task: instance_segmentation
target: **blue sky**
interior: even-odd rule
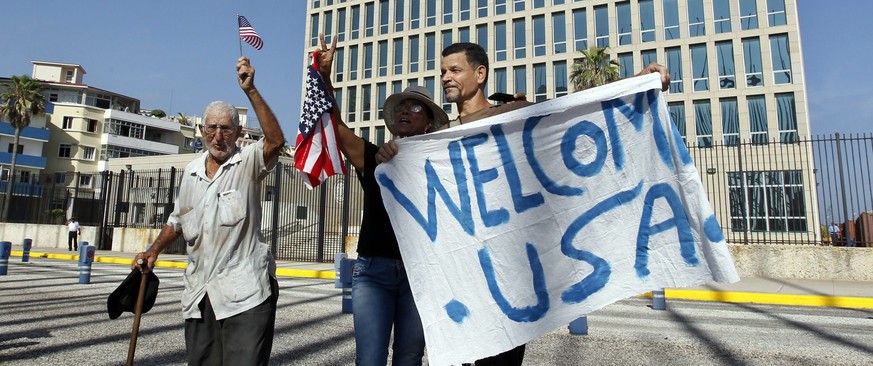
[[[4,31],[0,33],[3,55],[0,59],[0,76],[30,74],[33,60],[80,64],[86,69],[85,82],[90,85],[140,99],[142,109],[161,109],[173,114],[201,115],[205,105],[214,100],[224,100],[246,107],[248,102],[236,83],[234,67],[240,52],[235,14],[245,15],[265,41],[260,52],[243,43],[243,53],[251,58],[256,70],[256,84],[278,117],[288,140],[293,141],[299,119],[300,97],[304,72],[305,4],[303,0],[236,1],[218,0],[165,0],[108,2],[92,0],[66,1],[47,0],[38,2],[10,1],[3,5]],[[873,29],[869,16],[873,11],[873,3],[867,1],[834,0],[830,1],[798,0],[809,112],[813,134],[873,132],[873,74],[864,60],[873,60],[873,45],[870,39]]]

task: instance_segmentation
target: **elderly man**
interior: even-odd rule
[[[265,138],[240,150],[235,143],[242,132],[237,109],[228,102],[214,102],[208,105],[200,128],[207,151],[185,167],[174,210],[149,251],[137,254],[132,267],[147,271],[152,268],[160,253],[181,235],[187,243],[189,263],[184,275],[185,288],[182,295],[186,347],[189,365],[219,365],[224,364],[267,365],[271,351],[278,293],[278,286],[275,276],[275,262],[267,245],[260,236],[261,218],[261,181],[276,164],[284,136],[275,116],[254,85],[254,70],[247,57],[241,57],[236,66],[239,85],[247,96],[260,122]]]

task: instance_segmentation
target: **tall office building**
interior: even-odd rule
[[[305,41],[307,52],[319,45],[319,32],[339,40],[333,79],[345,122],[361,136],[381,145],[388,138],[381,109],[387,96],[415,83],[427,87],[451,117],[458,115],[454,105],[445,102],[440,83],[440,50],[454,42],[467,41],[480,44],[488,53],[491,68],[485,95],[495,92],[525,93],[532,102],[560,97],[574,91],[568,77],[579,51],[592,46],[606,47],[621,66],[621,77],[630,77],[652,61],[667,66],[672,78],[666,98],[673,121],[696,160],[705,182],[711,200],[726,234],[750,232],[784,234],[817,235],[818,221],[811,153],[783,149],[810,136],[796,0],[323,0],[308,0]],[[748,148],[767,158],[750,161],[742,156]]]

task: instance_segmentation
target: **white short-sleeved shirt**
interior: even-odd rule
[[[207,150],[185,168],[173,212],[166,223],[182,234],[187,243],[189,263],[184,276],[185,288],[182,295],[183,318],[202,318],[198,306],[207,292],[216,316],[219,320],[241,313],[258,305],[267,299],[271,293],[268,276],[275,277],[275,261],[261,233],[261,181],[277,163],[278,157],[269,162],[264,162],[263,155],[264,147],[263,140],[242,149],[237,149],[217,171],[212,179],[207,178],[206,167]]]
[[[68,224],[68,230],[71,232],[76,232],[79,230],[80,226],[80,224],[76,221],[70,221]]]

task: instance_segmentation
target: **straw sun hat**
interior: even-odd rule
[[[432,97],[429,91],[424,87],[416,85],[411,85],[401,92],[392,95],[387,98],[383,107],[386,126],[393,135],[396,135],[396,128],[394,118],[394,107],[407,99],[413,99],[420,102],[432,111],[434,118],[433,126],[430,131],[434,131],[448,123],[448,116],[443,110],[432,101]]]

